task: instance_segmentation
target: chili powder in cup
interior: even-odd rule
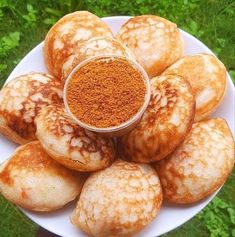
[[[150,97],[150,89],[149,80],[147,75],[142,67],[134,61],[121,56],[116,56],[99,56],[90,58],[77,65],[66,80],[64,91],[64,100],[65,106],[68,112],[79,125],[89,130],[102,133],[109,136],[120,136],[134,128],[140,120],[148,104]]]

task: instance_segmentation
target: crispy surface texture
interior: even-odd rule
[[[62,80],[65,81],[68,76],[73,69],[77,65],[84,60],[94,56],[107,55],[113,55],[113,54],[117,55],[124,56],[134,59],[134,56],[128,48],[126,47],[120,42],[112,38],[108,37],[94,37],[89,40],[76,45],[73,54],[70,55],[64,62],[62,69]]]
[[[151,78],[160,74],[169,66],[177,60],[183,56],[184,50],[184,46],[182,37],[179,30],[175,24],[163,18],[157,16],[151,15],[144,15],[140,16],[134,17],[127,21],[121,28],[117,35],[117,38],[129,47],[133,53],[137,60],[144,68],[148,74],[150,78]]]
[[[215,56],[207,54],[197,54],[199,55],[188,56],[184,57],[171,66],[163,73],[164,75],[171,74],[181,75],[187,79],[191,85],[196,99],[196,108],[195,121],[200,121],[206,118],[214,112],[221,102],[223,100],[226,89],[227,82],[226,75],[226,69],[222,63]]]
[[[80,192],[84,181],[84,175],[82,174],[76,173],[62,166],[49,157],[38,141],[34,141],[19,147],[10,158],[0,166],[0,191],[3,196],[15,204],[27,209],[35,211],[50,211],[58,209],[62,207],[69,202],[75,199]]]
[[[194,117],[195,109],[195,100],[190,85],[184,78],[174,75],[169,75],[165,76],[161,76],[151,79],[151,98],[148,107],[143,116],[141,121],[134,130],[133,130],[128,134],[123,136],[119,141],[120,150],[124,153],[128,160],[147,163],[163,159],[175,149],[181,143],[191,128]]]
[[[91,13],[87,11],[77,11],[66,15],[59,20],[50,30],[47,34],[45,39],[44,50],[44,56],[45,64],[50,73],[54,75],[59,78],[61,77],[61,71],[64,60],[71,54],[73,53],[73,49],[76,44],[87,40],[93,37],[101,36],[112,37],[112,33],[108,26],[98,17]]]
[[[193,128],[181,146],[175,150],[173,154],[169,156],[170,157],[155,164],[160,178],[163,189],[164,197],[167,201],[178,203],[192,203],[200,200],[208,196],[216,190],[225,182],[233,168],[235,159],[235,152],[234,141],[230,130],[225,120],[220,118],[216,118],[200,122],[193,124]]]
[[[60,81],[47,74],[40,73],[32,73],[20,76],[7,83],[0,92],[0,133],[6,136],[15,143],[24,144],[31,141],[36,139],[35,134],[35,130],[34,119],[42,107],[46,106],[53,103],[61,103],[62,99],[62,85]]]
[[[71,222],[90,236],[101,237],[113,236],[120,237],[126,237],[131,236],[141,230],[155,218],[160,209],[162,201],[162,192],[160,183],[157,174],[153,168],[146,164],[129,163],[121,160],[117,160],[109,167],[101,171],[92,174],[86,181],[76,208],[71,217]]]
[[[113,162],[115,154],[113,144],[110,139],[100,137],[99,135],[84,129],[77,125],[69,116],[62,105],[53,106],[53,105],[44,108],[36,118],[36,124],[37,130],[36,135],[44,148],[51,157],[60,163],[69,168],[79,171],[93,171],[105,168]]]

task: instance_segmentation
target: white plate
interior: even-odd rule
[[[172,230],[186,222],[206,206],[212,199],[216,195],[214,194],[200,202],[192,205],[172,205],[164,203],[159,215],[153,222],[137,235],[134,237],[152,237],[160,235]],[[83,237],[87,236],[72,225],[69,220],[69,217],[76,203],[71,203],[64,208],[58,211],[46,214],[39,214],[23,210],[24,213],[37,224],[54,233],[64,237]],[[42,51],[43,43],[41,43],[27,54],[23,59],[16,67],[10,75],[7,81],[8,81],[19,75],[33,71],[46,72],[44,64]],[[235,106],[235,90],[231,79],[228,74],[228,84],[227,91],[223,102],[213,115],[213,117],[221,117],[225,118],[234,134],[235,118],[235,114],[234,110]],[[206,46],[194,37],[183,31],[181,31],[185,42],[185,54],[190,55],[203,52],[213,54]],[[0,161],[1,162],[8,158],[10,154],[14,151],[16,145],[0,135],[0,148],[1,152]],[[110,26],[115,34],[120,27],[120,26],[130,18],[122,15],[115,17],[107,17],[102,19]]]

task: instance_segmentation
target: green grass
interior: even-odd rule
[[[100,16],[154,14],[165,17],[177,23],[179,27],[189,32],[198,38],[214,51],[225,65],[235,81],[235,0],[177,0],[173,1],[167,0],[127,0],[119,1],[105,0],[95,1],[89,0],[85,1],[71,0],[43,0],[39,1],[29,0],[19,0],[15,1],[11,0],[0,0],[0,88],[5,81],[12,70],[20,60],[24,56],[34,47],[43,40],[47,31],[56,20],[65,14],[77,10],[88,10]],[[206,236],[219,237],[235,236],[235,191],[234,187],[235,175],[235,170],[214,201],[198,215],[181,227],[164,236],[171,237],[192,237],[197,236],[202,237]],[[29,220],[13,205],[0,196],[0,237],[34,237],[38,227]]]
[[[0,236],[3,237],[30,237],[35,236],[35,234],[38,228],[38,226],[36,225],[21,213],[21,211],[14,205],[9,202],[4,198],[0,195]]]

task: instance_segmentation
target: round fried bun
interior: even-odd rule
[[[119,142],[121,150],[130,161],[141,162],[147,163],[157,161],[163,159],[175,149],[183,140],[191,128],[194,117],[195,109],[195,100],[190,85],[184,78],[174,75],[169,75],[165,76],[161,76],[151,79],[151,97],[150,102],[144,114],[140,123],[128,134],[122,137]]]
[[[171,74],[181,75],[187,79],[191,85],[196,99],[196,108],[195,121],[200,121],[206,118],[214,112],[219,105],[223,99],[226,89],[227,80],[226,79],[226,69],[224,66],[215,56],[207,54],[197,54],[199,55],[187,56],[179,60],[171,66],[163,73],[164,75]]]
[[[36,124],[37,130],[36,135],[44,148],[50,156],[58,162],[67,167],[79,171],[93,171],[102,169],[110,165],[114,159],[114,149],[112,141],[110,139],[101,137],[97,134],[84,129],[78,125],[71,119],[62,105],[52,106],[54,105],[43,108],[36,119]]]
[[[44,58],[46,66],[50,73],[54,75],[59,78],[61,77],[62,71],[61,73],[62,66],[67,57],[71,55],[75,46],[79,43],[98,36],[111,37],[113,36],[111,31],[107,25],[98,17],[91,13],[87,11],[77,11],[66,15],[59,20],[49,31],[46,36],[44,44]]]
[[[48,211],[52,211],[60,208],[77,197],[81,190],[84,180],[84,175],[82,174],[76,173],[62,166],[49,157],[38,141],[35,141],[19,147],[7,161],[0,166],[0,191],[3,196],[15,204],[30,210],[43,212]]]
[[[162,201],[162,192],[160,183],[157,174],[153,168],[146,164],[129,163],[121,160],[117,160],[109,167],[101,171],[93,173],[86,181],[83,188],[76,208],[71,217],[71,222],[90,236],[99,237],[105,237],[109,236],[118,237],[124,237],[131,236],[141,230],[150,223],[156,216],[160,209]]]
[[[5,85],[0,92],[0,132],[16,143],[23,144],[31,141],[36,139],[35,134],[35,130],[34,119],[42,107],[55,103],[62,103],[62,85],[60,81],[46,74],[40,73],[32,73],[20,76],[12,80]]]
[[[177,60],[182,57],[184,52],[184,48],[183,39],[177,25],[165,19],[158,16],[150,15],[143,15],[141,16],[133,17],[124,24],[121,28],[117,35],[117,38],[129,47],[133,53],[137,60],[143,67],[151,78],[162,73],[165,69]]]
[[[165,199],[171,202],[178,203],[192,203],[200,200],[208,196],[220,187],[226,180],[234,167],[235,155],[235,150],[234,141],[230,130],[225,120],[220,118],[204,121],[193,124],[192,130],[179,148],[176,149],[172,155],[156,164],[156,166],[161,182]]]

